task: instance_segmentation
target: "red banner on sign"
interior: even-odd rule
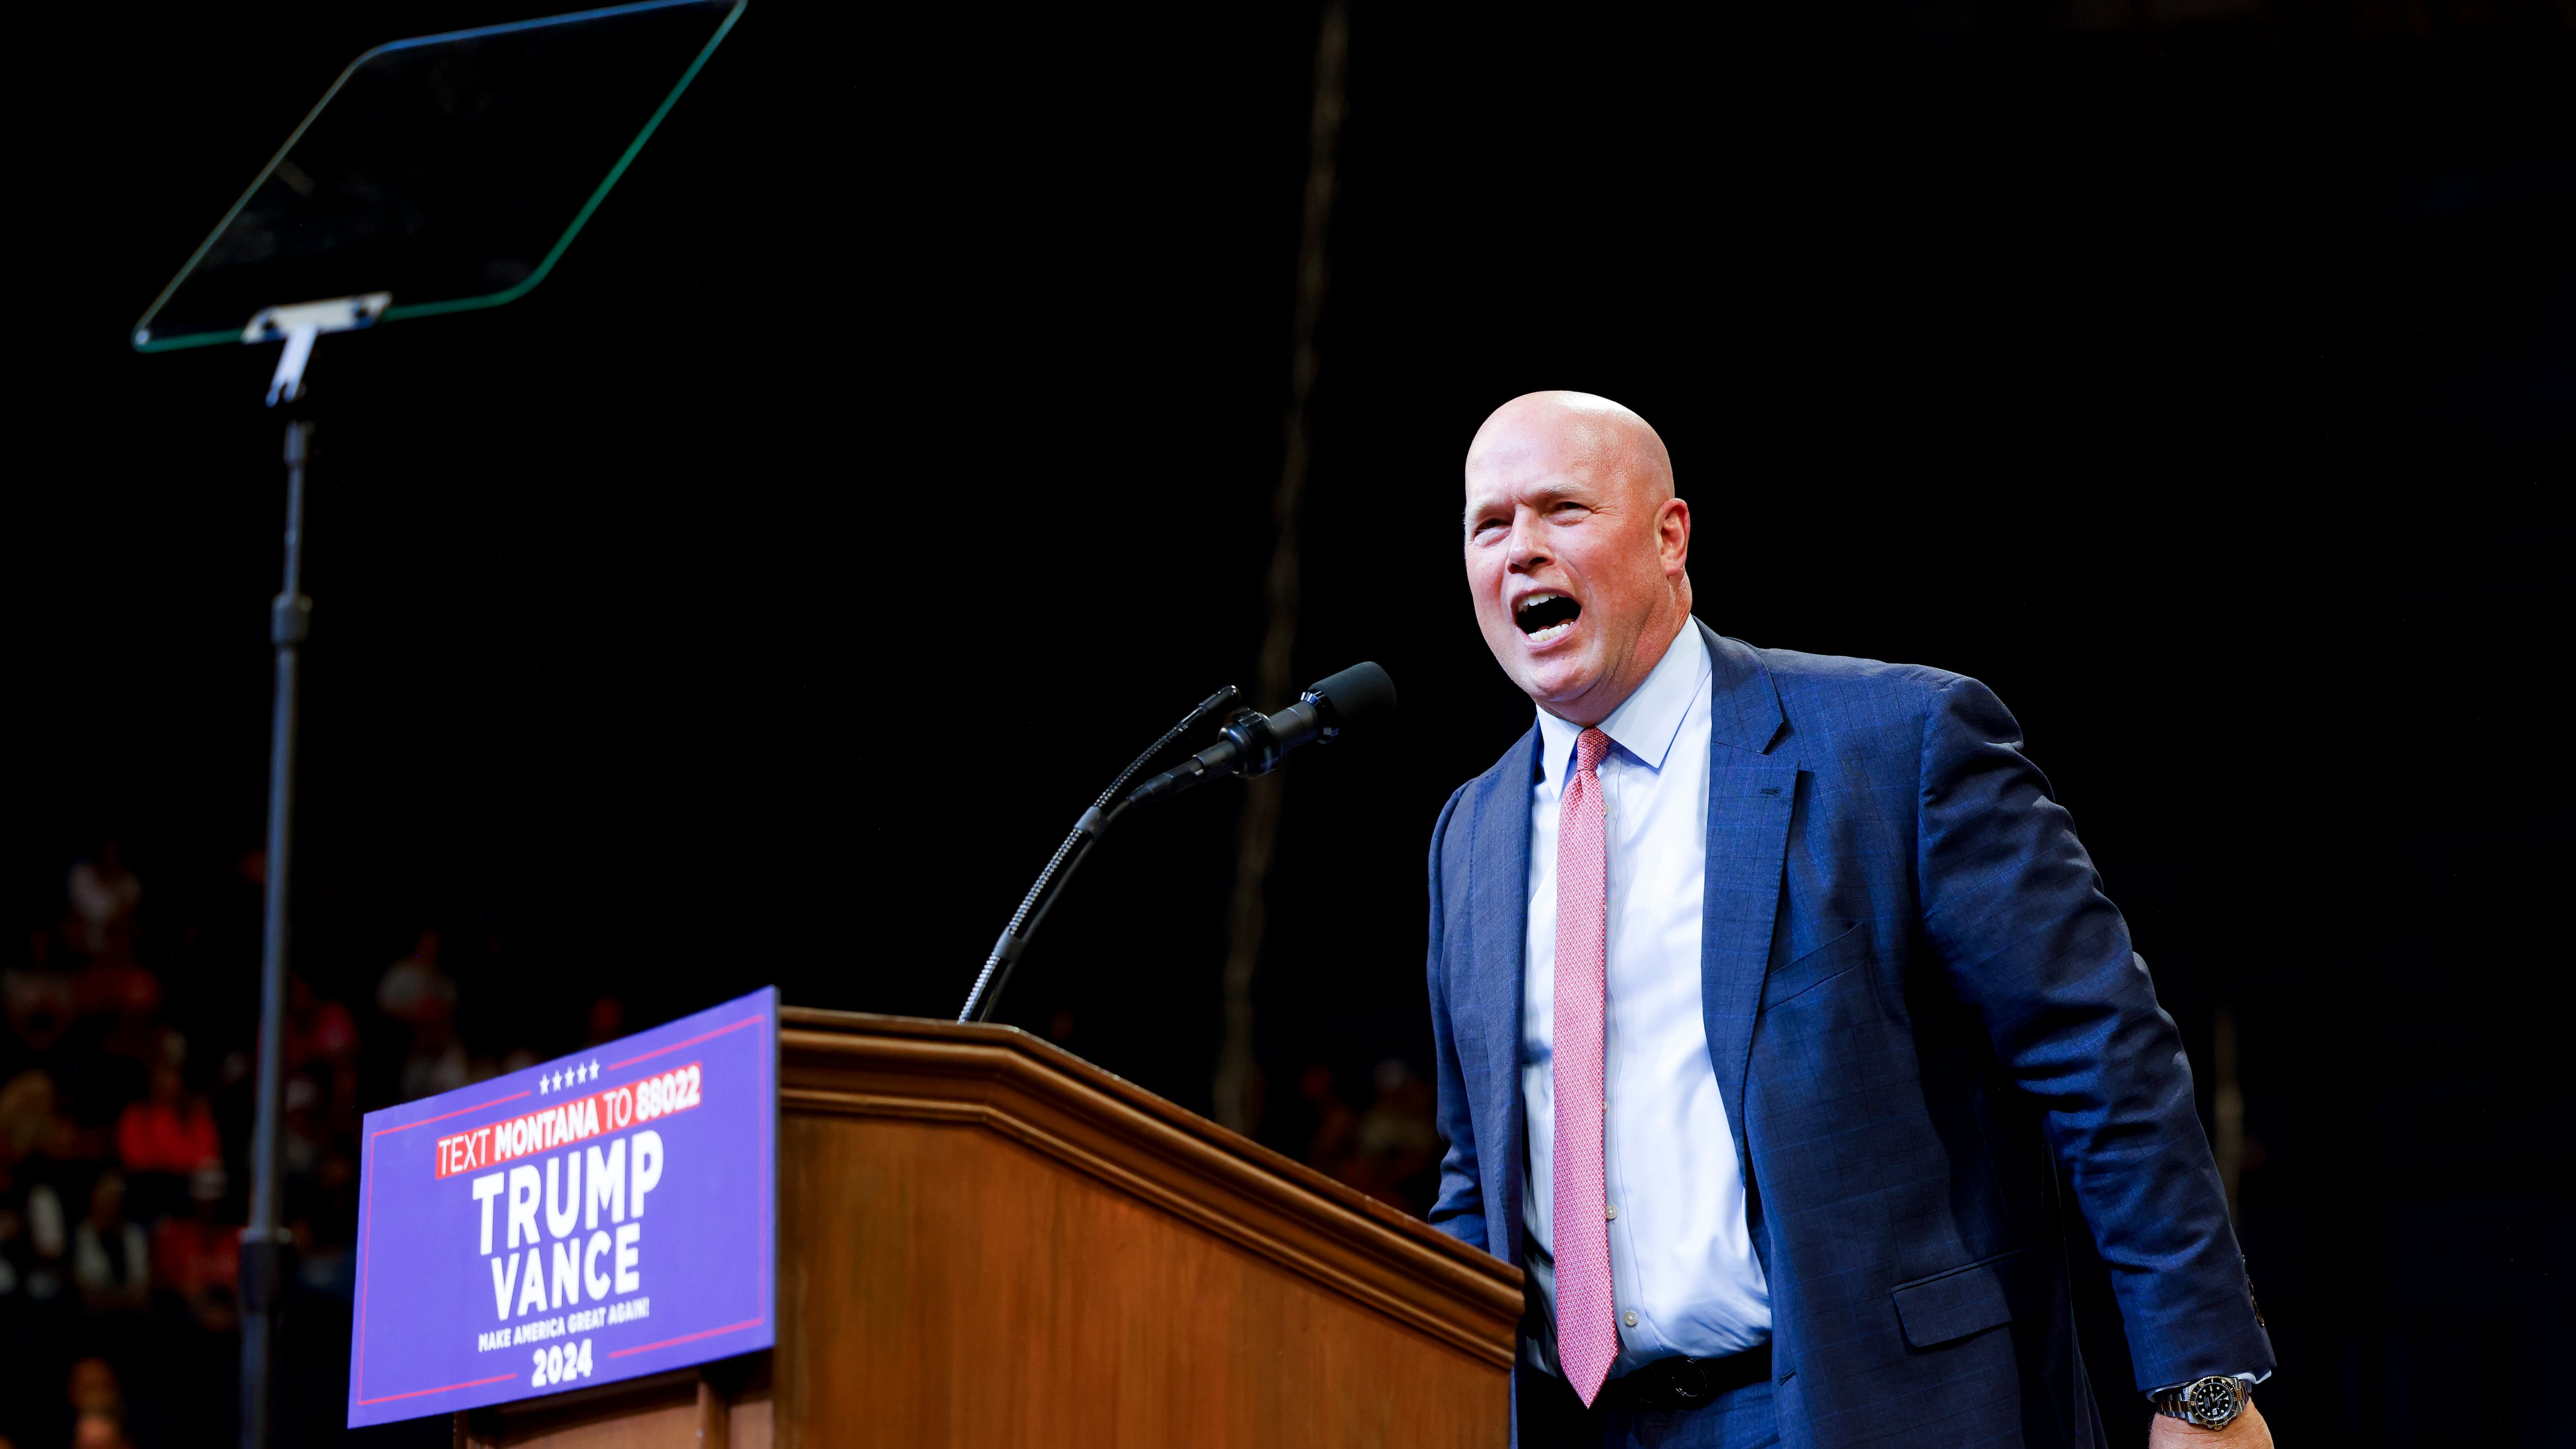
[[[434,1172],[438,1179],[572,1144],[701,1105],[703,1078],[702,1064],[692,1063],[634,1083],[592,1093],[490,1125],[437,1140]]]

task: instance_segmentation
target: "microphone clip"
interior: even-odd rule
[[[1220,736],[1234,747],[1233,772],[1248,776],[1264,774],[1276,766],[1285,752],[1268,716],[1246,706],[1232,711],[1220,727]]]

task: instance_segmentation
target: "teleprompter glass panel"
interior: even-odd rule
[[[372,48],[350,64],[134,328],[133,345],[145,352],[235,341],[261,308],[390,291],[383,322],[508,303],[540,282],[740,15],[746,0],[652,0],[642,3],[399,41]]]

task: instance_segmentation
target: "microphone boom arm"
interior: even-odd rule
[[[957,1019],[960,1024],[989,1019],[1019,955],[1083,856],[1133,801],[1122,802],[1106,812],[1135,774],[1201,721],[1239,696],[1238,687],[1229,684],[1203,701],[1118,774],[1073,827],[1029,889],[987,957]]]
[[[1024,948],[1091,848],[1129,808],[1169,797],[1215,778],[1268,773],[1291,750],[1315,741],[1331,741],[1352,725],[1393,715],[1395,687],[1382,668],[1372,662],[1359,664],[1317,682],[1296,703],[1267,716],[1243,707],[1227,715],[1219,741],[1126,794],[1127,782],[1198,723],[1240,695],[1231,684],[1205,700],[1120,773],[1076,823],[1027,893],[990,951],[957,1019],[960,1024],[989,1019]]]

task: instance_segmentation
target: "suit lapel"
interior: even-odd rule
[[[1767,672],[1754,650],[1701,626],[1714,664],[1709,800],[1703,914],[1703,1011],[1711,1058],[1745,1171],[1751,1173],[1744,1101],[1751,1041],[1769,956],[1783,877],[1786,837],[1795,800],[1798,769],[1794,760],[1765,757],[1786,722]]]
[[[1488,1205],[1489,1222],[1498,1213],[1507,1230],[1500,1255],[1517,1264],[1522,1254],[1521,1194],[1525,1113],[1519,1073],[1531,841],[1530,784],[1537,767],[1541,733],[1534,727],[1509,754],[1476,799],[1470,913],[1474,926],[1472,981],[1479,998],[1474,1017],[1481,1027],[1480,1077],[1472,1090],[1488,1121],[1502,1128],[1501,1139],[1490,1147],[1501,1151],[1503,1202]]]

